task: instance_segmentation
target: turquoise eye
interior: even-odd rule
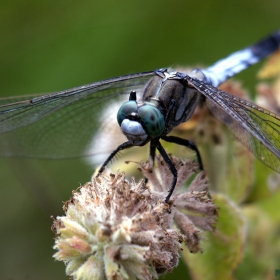
[[[144,105],[138,108],[138,113],[141,119],[144,124],[148,134],[151,138],[155,138],[160,136],[163,132],[165,127],[165,123],[164,118],[161,112],[154,106],[147,104]]]
[[[133,112],[137,112],[137,105],[136,101],[127,101],[121,106],[118,112],[117,117],[118,124],[121,126],[122,121],[130,114]]]

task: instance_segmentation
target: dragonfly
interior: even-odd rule
[[[0,100],[0,156],[7,156],[60,159],[87,156],[97,156],[102,152],[101,134],[112,133],[112,126],[119,125],[123,134],[127,139],[116,145],[115,149],[111,151],[99,170],[97,176],[101,174],[113,158],[121,151],[136,146],[143,146],[150,142],[150,156],[154,162],[156,151],[160,153],[167,164],[173,177],[165,202],[169,202],[177,182],[177,170],[161,144],[161,140],[187,147],[195,152],[201,170],[203,170],[202,160],[195,143],[186,139],[168,135],[178,125],[189,120],[193,114],[196,107],[205,103],[214,116],[228,127],[236,138],[244,144],[259,160],[280,174],[280,116],[273,113],[250,102],[229,94],[217,88],[223,82],[252,65],[260,61],[279,49],[280,39],[280,31],[276,31],[255,44],[234,53],[205,69],[195,69],[187,73],[165,68],[113,78],[93,83],[58,92],[40,96],[4,98]],[[91,149],[94,140],[96,149]],[[114,105],[121,104],[119,109]]]

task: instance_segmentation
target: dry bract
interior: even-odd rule
[[[198,173],[185,193],[177,191],[197,170],[196,164],[189,162],[185,163],[172,157],[178,171],[179,178],[175,193],[168,204],[164,202],[170,179],[170,172],[158,157],[157,176],[150,162],[140,164],[140,168],[149,180],[147,185],[143,179],[138,184],[132,179],[130,183],[125,179],[125,173],[114,174],[106,172],[72,193],[73,197],[64,206],[65,216],[57,218],[54,222],[53,228],[56,233],[56,239],[54,247],[58,252],[54,254],[55,259],[64,261],[66,265],[66,274],[71,276],[75,279],[156,279],[161,274],[172,270],[178,263],[182,241],[187,244],[191,252],[201,251],[199,244],[201,237],[201,230],[213,230],[214,225],[217,214],[217,208],[207,196],[207,182],[203,173]]]

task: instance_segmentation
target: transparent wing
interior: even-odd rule
[[[112,122],[117,125],[116,119],[117,111],[115,104],[127,98],[130,91],[135,89],[138,93],[142,90],[143,86],[155,72],[143,72],[145,73],[134,74],[106,80],[59,92],[29,99],[23,98],[14,98],[0,99],[0,155],[5,156],[18,156],[44,158],[71,158],[105,152],[97,147],[95,151],[88,149],[93,137],[98,144],[97,134],[100,129],[106,130],[107,125],[111,125],[108,133],[112,132]]]
[[[280,173],[280,116],[279,116],[252,103],[231,95],[212,86],[195,79],[190,78],[188,77],[187,79],[190,85],[194,86],[196,89],[206,97],[206,104],[215,117],[225,124],[235,136],[240,141],[260,160],[266,165]]]

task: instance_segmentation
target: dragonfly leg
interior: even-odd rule
[[[173,180],[170,188],[168,191],[169,193],[166,198],[165,201],[167,204],[175,188],[177,181],[177,171],[174,165],[168,156],[166,152],[158,140],[156,143],[156,147],[159,152],[163,158],[164,160],[168,165],[171,172],[173,176]]]
[[[126,141],[128,142],[125,142],[117,147],[109,156],[105,161],[99,170],[98,173],[96,177],[97,177],[103,172],[105,168],[109,163],[116,155],[116,154],[122,150],[130,148],[134,146],[130,141]]]
[[[153,166],[154,166],[155,154],[156,150],[156,146],[154,141],[152,140],[150,144],[150,158],[151,156]],[[145,177],[145,184],[149,183],[148,182],[148,178]]]
[[[191,150],[195,151],[197,158],[200,170],[204,170],[201,157],[198,149],[196,145],[191,141],[174,136],[165,136],[160,138],[164,140],[164,141],[173,143],[184,146],[191,149]]]
[[[151,140],[150,145],[150,157],[152,161],[152,166],[154,167],[155,156],[156,150],[156,144],[155,140]],[[145,177],[145,184],[147,184],[149,180],[147,179],[149,178]]]
[[[156,145],[155,141],[152,140],[150,144],[150,156],[152,160],[154,166],[155,155],[156,149]]]
[[[196,154],[199,165],[200,170],[202,171],[204,170],[201,157],[198,149],[196,145],[191,141],[177,137],[173,136],[165,136],[160,138],[164,139],[162,140],[169,142],[184,146],[189,148],[196,152]],[[210,200],[211,198],[211,196],[209,192],[208,191],[207,196]]]

